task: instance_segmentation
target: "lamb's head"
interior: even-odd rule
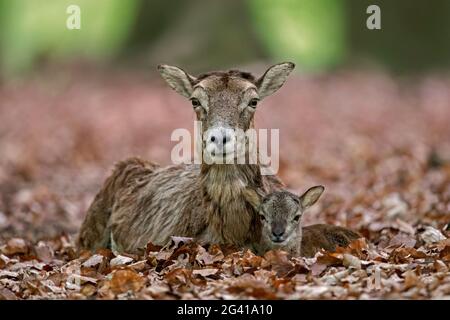
[[[178,67],[166,65],[159,65],[158,68],[162,76],[174,90],[191,101],[198,121],[202,123],[203,151],[204,156],[221,161],[229,155],[235,155],[236,141],[236,129],[240,132],[246,132],[249,128],[253,128],[254,115],[259,101],[277,91],[283,84],[294,67],[293,63],[288,62],[278,64],[271,67],[258,79],[249,73],[235,70],[224,72],[210,72],[194,77]]]
[[[287,191],[277,191],[267,195],[263,198],[259,206],[259,213],[263,226],[262,233],[263,241],[270,244],[271,248],[279,248],[285,246],[292,240],[296,241],[301,234],[301,219],[304,211],[315,203],[324,191],[324,187],[320,186],[316,186],[309,189],[300,197]]]

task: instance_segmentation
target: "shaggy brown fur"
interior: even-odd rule
[[[301,248],[302,256],[308,257],[312,257],[322,249],[332,252],[336,251],[337,246],[341,247],[345,247],[355,240],[362,237],[359,233],[344,227],[325,224],[317,224],[303,227],[303,236]]]
[[[245,164],[177,165],[161,168],[153,164],[135,158],[119,163],[91,205],[80,231],[78,242],[80,248],[93,250],[106,246],[111,239],[118,252],[137,252],[149,242],[164,244],[174,235],[192,237],[202,242],[234,244],[240,246],[249,246],[259,240],[261,227],[257,213],[244,195],[245,189],[251,189],[257,193],[266,194],[283,186],[275,176],[261,176],[259,165]],[[171,87],[184,96],[199,100],[202,105],[194,107],[198,120],[202,122],[204,130],[217,127],[218,125],[245,130],[253,127],[253,107],[248,106],[250,99],[258,95],[262,98],[276,91],[284,82],[294,65],[286,63],[273,66],[267,71],[257,86],[247,74],[234,71],[219,74],[216,72],[199,79],[189,75],[179,68],[168,66],[159,66],[161,74]]]
[[[88,249],[95,249],[109,246],[110,240],[110,230],[108,225],[111,214],[115,205],[122,199],[127,198],[127,194],[133,194],[133,192],[142,186],[142,184],[153,171],[159,167],[155,164],[144,161],[138,158],[132,158],[117,163],[111,176],[107,178],[102,187],[94,199],[88,211],[88,213],[81,227],[78,239],[78,244],[81,248]]]

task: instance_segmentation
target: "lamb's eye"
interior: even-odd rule
[[[198,99],[194,98],[192,98],[191,101],[192,106],[195,108],[200,107],[201,105],[200,101]]]
[[[301,216],[302,215],[298,215],[294,217],[294,221],[297,222],[300,220]]]
[[[256,107],[258,103],[258,99],[254,98],[255,99],[251,99],[248,105],[248,106],[252,108],[256,108]]]
[[[264,215],[260,214],[259,216],[260,216],[261,221],[265,221],[266,219]]]

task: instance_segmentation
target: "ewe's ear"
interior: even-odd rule
[[[262,77],[257,80],[256,85],[258,89],[258,93],[260,98],[261,99],[274,93],[283,85],[291,71],[295,68],[295,64],[290,62],[283,63],[277,64],[271,67],[266,71]]]
[[[196,79],[192,76],[187,73],[183,70],[179,68],[174,66],[165,65],[161,64],[163,65],[158,65],[158,70],[166,82],[177,92],[185,97],[190,98],[193,90],[193,85]]]
[[[302,208],[302,209],[306,209],[313,205],[313,204],[317,202],[317,201],[323,192],[325,187],[321,186],[314,186],[309,189],[300,197],[300,201]]]

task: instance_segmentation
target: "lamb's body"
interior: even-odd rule
[[[301,246],[301,255],[307,257],[312,257],[322,249],[331,252],[336,251],[337,247],[345,247],[355,240],[362,237],[360,234],[350,229],[344,227],[325,224],[316,224],[303,227],[303,236]]]
[[[295,235],[282,245],[274,245],[274,243],[266,240],[266,238],[262,237],[262,246],[259,250],[263,253],[269,250],[279,249],[287,252],[293,256],[314,257],[316,253],[323,249],[330,252],[335,252],[338,246],[341,247],[345,247],[355,240],[362,237],[360,234],[350,229],[343,227],[325,224],[316,224],[302,227],[300,223]]]
[[[362,237],[359,233],[343,227],[325,224],[318,224],[302,227],[301,217],[304,211],[318,200],[324,189],[321,185],[309,189],[301,196],[299,197],[287,191],[278,191],[267,195],[263,198],[259,206],[259,213],[264,219],[260,244],[257,246],[259,254],[262,254],[269,250],[278,249],[284,250],[294,256],[312,257],[323,248],[327,251],[334,252],[338,246],[343,247],[348,246],[352,241]]]

